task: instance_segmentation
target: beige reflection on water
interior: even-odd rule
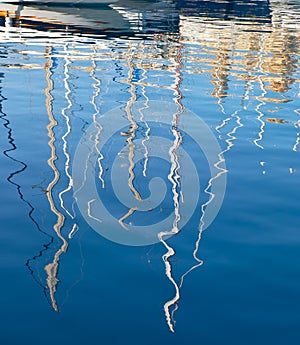
[[[53,99],[51,92],[53,89],[53,82],[51,79],[52,74],[51,69],[53,66],[53,62],[51,58],[51,48],[47,48],[45,54],[46,52],[47,61],[45,66],[47,86],[44,91],[46,96],[46,108],[49,120],[49,124],[47,126],[49,140],[48,144],[51,151],[51,155],[47,162],[54,175],[53,179],[48,185],[46,194],[49,202],[50,208],[53,213],[57,218],[56,222],[53,229],[57,236],[62,242],[61,246],[54,255],[52,262],[45,266],[45,270],[47,274],[47,284],[49,289],[49,293],[53,309],[57,312],[59,310],[57,304],[55,296],[59,280],[57,277],[59,265],[59,261],[62,254],[66,253],[68,246],[68,242],[62,234],[61,231],[65,221],[65,217],[56,207],[53,197],[53,189],[59,180],[60,178],[60,173],[55,164],[57,157],[55,144],[56,140],[54,132],[54,129],[58,124],[53,115],[53,109],[52,105]]]

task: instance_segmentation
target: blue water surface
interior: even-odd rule
[[[24,5],[1,3],[0,62],[0,234],[1,307],[0,343],[5,345],[38,344],[160,344],[249,345],[299,344],[300,304],[299,216],[300,166],[300,107],[299,70],[300,6],[294,1],[151,1],[122,1],[103,4],[55,4],[28,3]],[[98,152],[99,164],[94,170],[97,189],[107,209],[124,228],[133,225],[156,224],[169,215],[174,215],[174,223],[157,231],[177,232],[171,237],[147,246],[129,246],[109,241],[89,226],[78,208],[72,185],[72,165],[77,146],[91,124],[99,126],[99,136],[87,139],[94,143],[102,140],[101,120],[106,113],[121,107],[128,126],[113,134],[102,152]],[[218,171],[227,181],[223,203],[214,221],[203,232],[203,217],[214,197],[210,192],[215,182],[205,157],[181,126],[186,110],[190,110],[205,122],[220,146]],[[116,196],[110,173],[117,155],[124,156],[123,171],[128,175],[128,183],[120,193],[140,191],[142,199],[149,197],[149,183],[153,177],[159,177],[165,182],[167,193],[162,203],[141,213],[121,204]],[[140,101],[146,109],[151,101],[170,102],[178,111],[171,114],[169,127],[159,121],[147,121],[131,108]],[[200,188],[197,205],[185,227],[176,222],[177,216],[190,214],[183,206],[190,193],[198,193],[195,186],[183,183],[196,177],[181,166],[183,155],[190,155],[196,167]],[[167,137],[170,147],[163,147],[170,159],[166,161],[150,156],[148,165],[146,151],[153,135]],[[101,218],[91,199],[89,216]],[[138,151],[145,155],[135,166],[134,158]],[[112,121],[110,131],[118,125]]]

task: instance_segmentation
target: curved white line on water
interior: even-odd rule
[[[91,208],[91,204],[97,200],[95,199],[91,199],[93,200],[89,200],[87,204],[87,213],[89,217],[97,221],[98,222],[102,223],[102,220],[92,215]]]
[[[91,103],[93,106],[95,111],[93,115],[93,121],[95,125],[95,126],[98,130],[95,137],[95,149],[98,154],[99,158],[97,160],[99,169],[99,173],[98,176],[101,182],[102,189],[106,188],[105,187],[105,183],[103,177],[103,172],[104,172],[101,161],[105,158],[104,157],[99,147],[100,136],[103,129],[101,125],[97,119],[100,113],[100,110],[96,103],[96,101],[101,91],[100,84],[101,86],[101,82],[99,78],[97,78],[95,73],[97,68],[96,62],[95,59],[96,53],[94,50],[94,55],[91,57],[92,61],[92,70],[90,74],[91,78],[96,82],[91,86],[95,89],[93,95],[91,99]]]
[[[262,92],[260,96],[255,98],[260,102],[255,108],[255,110],[258,114],[257,119],[260,123],[260,130],[258,134],[258,138],[254,140],[253,139],[253,143],[259,148],[264,149],[263,145],[260,143],[263,139],[263,138],[265,123],[262,118],[266,115],[259,109],[266,104],[263,99],[267,92],[265,88],[264,83],[262,80],[262,76],[265,75],[262,68],[263,64],[262,54],[263,50],[263,43],[264,39],[262,36],[262,38],[259,42],[261,51],[260,52],[258,56],[257,70],[262,74],[258,76],[258,81]]]
[[[173,235],[179,233],[180,230],[178,225],[180,221],[181,217],[180,212],[180,202],[179,204],[180,195],[177,190],[179,187],[179,183],[180,176],[178,172],[180,166],[178,158],[176,151],[179,147],[182,141],[180,133],[175,129],[172,130],[174,137],[174,143],[169,152],[171,163],[170,174],[169,172],[168,179],[172,185],[173,200],[174,206],[174,212],[175,218],[173,224],[173,228],[169,231],[162,232],[158,234],[160,240],[164,245],[168,251],[162,256],[165,266],[165,271],[166,275],[175,288],[175,296],[170,300],[165,303],[164,308],[165,313],[167,322],[169,327],[172,332],[174,332],[174,326],[175,322],[171,317],[170,309],[173,305],[177,303],[180,298],[180,293],[178,285],[172,275],[172,267],[169,261],[170,258],[175,254],[175,250],[169,245],[168,245],[164,239],[165,236]]]
[[[134,159],[135,155],[135,147],[134,140],[136,136],[136,131],[139,127],[133,116],[131,109],[133,104],[137,101],[136,90],[136,85],[132,82],[134,70],[133,61],[133,57],[132,46],[128,52],[128,64],[129,66],[127,82],[129,86],[130,97],[125,107],[125,110],[129,123],[131,123],[130,129],[126,135],[128,135],[127,144],[128,142],[128,156],[129,166],[128,173],[129,171],[128,185],[130,189],[135,196],[136,200],[141,201],[142,199],[137,189],[135,188],[134,183],[135,175],[134,171],[135,165]]]
[[[143,96],[145,99],[145,106],[139,110],[140,116],[140,120],[145,124],[146,130],[145,135],[145,139],[142,140],[142,147],[143,145],[145,151],[144,156],[145,160],[144,161],[143,172],[143,176],[146,177],[147,175],[147,168],[149,159],[149,155],[148,148],[146,143],[149,142],[150,138],[150,132],[151,130],[147,122],[144,117],[143,110],[149,108],[149,99],[146,93],[146,88],[143,84],[141,87],[142,91],[141,92]],[[147,79],[146,73],[146,69],[143,69],[141,81],[143,81]]]
[[[74,220],[74,216],[65,206],[63,198],[63,195],[69,191],[73,188],[73,180],[71,175],[69,171],[70,165],[70,156],[68,150],[68,143],[67,139],[71,131],[70,119],[68,115],[67,116],[67,111],[72,107],[72,103],[70,98],[71,90],[69,84],[70,75],[69,74],[69,65],[71,64],[71,60],[69,59],[68,48],[68,42],[64,46],[64,50],[65,54],[64,58],[65,62],[64,69],[64,86],[66,91],[65,94],[65,98],[67,102],[67,107],[63,108],[61,113],[65,119],[67,129],[65,133],[62,137],[63,145],[63,150],[65,157],[65,173],[67,177],[69,182],[67,187],[59,193],[60,204],[63,210]]]
[[[204,232],[205,220],[205,211],[208,205],[214,200],[215,196],[215,194],[210,191],[213,184],[215,180],[219,178],[222,175],[228,172],[228,170],[221,167],[219,166],[225,162],[223,155],[226,151],[231,150],[229,149],[233,146],[228,145],[226,149],[219,153],[219,160],[215,165],[216,169],[220,170],[220,172],[211,178],[210,179],[207,186],[204,191],[205,193],[209,195],[209,198],[207,202],[201,205],[201,209],[202,215],[201,215],[199,228],[198,237],[196,241],[195,248],[193,252],[193,256],[195,260],[195,261],[199,263],[193,266],[181,276],[179,288],[181,289],[185,278],[190,272],[199,267],[203,265],[203,260],[202,260],[198,257],[199,247],[202,236],[203,230]]]
[[[60,247],[55,254],[52,262],[51,262],[44,267],[47,275],[46,281],[49,289],[49,293],[53,309],[59,311],[55,296],[57,289],[57,285],[59,281],[57,277],[59,266],[59,261],[62,254],[66,253],[68,246],[68,242],[62,234],[61,231],[65,221],[65,217],[56,207],[53,196],[53,189],[60,179],[60,173],[55,164],[57,157],[55,144],[56,140],[53,128],[57,126],[57,122],[53,115],[53,110],[52,106],[53,98],[51,92],[53,89],[53,85],[51,67],[53,66],[53,62],[51,58],[51,52],[47,53],[48,61],[45,66],[47,86],[44,90],[46,98],[46,108],[49,120],[49,124],[47,126],[49,140],[48,144],[51,152],[51,155],[47,162],[54,174],[54,178],[50,182],[47,188],[48,193],[46,193],[52,213],[58,218],[53,228],[55,233],[62,243]]]
[[[165,236],[175,235],[180,232],[179,223],[181,219],[180,210],[180,198],[184,201],[184,197],[180,187],[180,176],[179,172],[180,166],[179,158],[177,154],[177,151],[182,142],[182,136],[179,130],[177,129],[179,116],[184,112],[184,108],[181,103],[182,95],[180,91],[181,77],[180,66],[181,68],[181,45],[179,44],[178,52],[175,59],[175,81],[173,86],[174,88],[173,92],[175,97],[174,100],[178,107],[178,112],[173,114],[172,124],[172,131],[174,138],[173,144],[169,150],[169,154],[171,163],[170,172],[168,175],[168,179],[171,183],[173,196],[174,212],[175,219],[174,220],[172,229],[169,231],[163,231],[158,234],[159,239],[163,244],[167,250],[167,251],[162,257],[165,267],[165,273],[167,277],[172,284],[175,290],[175,294],[172,299],[171,299],[164,304],[164,310],[167,323],[171,332],[175,331],[174,326],[175,328],[174,312],[169,312],[174,305],[177,310],[177,305],[180,298],[180,289],[172,274],[172,267],[169,259],[175,255],[175,251],[164,239]]]
[[[300,127],[300,119],[298,119],[294,126],[298,131],[297,134],[296,141],[293,147],[293,151],[296,152],[298,151],[298,147],[300,143],[300,135],[299,131]],[[300,113],[300,110],[298,109],[294,110],[294,111],[299,117]]]
[[[78,230],[79,228],[77,224],[75,223],[72,228],[69,234],[68,233],[68,238],[71,239],[72,239],[74,235]]]

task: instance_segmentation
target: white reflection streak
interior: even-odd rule
[[[128,137],[127,141],[128,145],[128,155],[129,167],[128,171],[129,175],[128,181],[128,185],[135,197],[139,201],[143,201],[138,191],[134,185],[135,174],[134,170],[135,166],[134,158],[135,154],[134,152],[135,148],[134,140],[136,136],[136,132],[138,125],[134,119],[131,109],[133,104],[135,103],[137,98],[136,93],[136,87],[132,80],[133,80],[134,65],[133,64],[133,54],[132,47],[128,53],[128,62],[129,68],[128,73],[128,77],[127,81],[130,88],[130,97],[126,105],[125,110],[128,120],[131,124],[130,128],[128,132],[124,133]],[[139,208],[133,207],[124,215],[118,219],[119,224],[123,227],[124,230],[128,230],[127,226],[124,224],[124,220],[134,213]]]
[[[74,224],[69,234],[68,233],[68,238],[71,239],[72,239],[74,235],[78,230],[78,228],[79,228],[77,224]]]
[[[68,247],[68,243],[62,234],[61,231],[65,221],[65,217],[56,207],[53,196],[53,189],[60,179],[60,173],[55,164],[57,157],[55,144],[56,140],[54,132],[54,127],[57,126],[57,122],[53,114],[53,97],[51,93],[53,89],[52,73],[51,69],[53,66],[53,62],[51,58],[51,49],[47,50],[48,61],[45,66],[47,86],[44,90],[46,98],[46,108],[49,120],[49,124],[47,126],[49,140],[48,144],[51,152],[51,155],[47,162],[54,175],[53,179],[49,184],[47,188],[47,196],[52,213],[58,218],[53,228],[57,236],[62,242],[61,246],[54,255],[53,261],[44,267],[47,275],[46,281],[49,289],[49,293],[53,308],[55,311],[59,311],[55,296],[57,288],[57,285],[59,281],[57,277],[59,266],[59,262],[61,255],[67,251]]]
[[[295,123],[294,127],[298,130],[297,135],[296,141],[293,147],[293,151],[296,152],[297,152],[299,144],[300,144],[300,135],[299,131],[300,127],[300,119],[297,119],[299,120]],[[299,117],[300,113],[299,109],[294,110],[294,111]]]
[[[196,262],[199,262],[193,266],[181,276],[181,279],[179,287],[181,289],[185,278],[190,272],[199,267],[203,265],[203,260],[201,260],[198,256],[200,242],[202,237],[203,229],[205,224],[205,220],[204,219],[207,206],[212,202],[215,197],[215,193],[214,195],[210,190],[215,180],[217,180],[222,175],[228,172],[227,170],[219,166],[226,161],[225,160],[223,156],[223,155],[226,151],[230,150],[231,146],[233,146],[232,142],[231,145],[228,144],[227,148],[219,153],[218,156],[219,160],[214,165],[216,169],[221,170],[216,175],[211,178],[210,179],[207,186],[204,191],[205,193],[209,195],[209,200],[205,203],[201,205],[201,214],[199,230],[198,236],[193,253],[193,256]]]
[[[233,141],[237,139],[237,138],[235,135],[238,129],[244,126],[241,122],[241,119],[239,115],[237,114],[241,111],[240,110],[236,110],[231,116],[231,119],[235,118],[236,120],[236,124],[237,124],[232,130],[232,131],[226,134],[228,138],[224,141],[227,143],[227,147],[221,152],[222,155],[227,152],[234,146]],[[220,127],[221,126],[217,127],[220,128]]]
[[[11,17],[10,18],[10,14],[8,10],[6,13],[5,20],[5,29],[4,31],[6,39],[9,39],[10,37],[10,33],[11,29],[13,26],[13,21]]]
[[[216,131],[221,134],[220,129],[221,129],[227,125],[233,118],[235,118],[236,126],[233,127],[232,131],[226,134],[227,138],[225,141],[227,143],[227,147],[222,151],[219,154],[219,160],[216,164],[215,167],[222,170],[222,174],[226,172],[227,172],[227,170],[222,168],[218,168],[220,164],[224,162],[224,158],[222,158],[225,153],[231,150],[231,149],[234,145],[233,141],[237,139],[237,137],[235,136],[238,129],[244,126],[244,125],[241,121],[241,117],[237,114],[239,114],[241,110],[236,110],[227,118],[223,120],[222,121],[220,125],[216,126]],[[214,178],[209,180],[208,185],[205,191],[209,189],[209,185],[211,184],[213,180],[220,176],[218,173]],[[248,92],[248,88],[246,88],[246,96],[249,91]]]
[[[260,123],[260,130],[258,134],[258,138],[253,141],[254,144],[261,149],[265,149],[264,148],[259,142],[261,142],[263,138],[265,123],[263,120],[264,115],[265,115],[260,109],[262,106],[266,104],[263,100],[263,99],[267,92],[264,86],[264,84],[262,80],[262,75],[259,75],[258,78],[259,83],[262,93],[260,97],[256,99],[261,101],[260,102],[256,107],[255,110],[258,114],[257,119]],[[262,55],[263,47],[263,37],[260,41],[260,49],[261,49],[259,53],[258,60],[257,68],[259,72],[263,73],[262,67],[263,63]]]
[[[128,154],[129,166],[128,173],[129,171],[128,185],[135,197],[139,201],[143,200],[142,199],[139,193],[135,187],[133,183],[135,178],[134,168],[135,168],[134,158],[135,154],[134,152],[135,148],[135,145],[133,141],[135,139],[136,133],[138,126],[136,122],[133,117],[131,109],[133,104],[135,103],[137,98],[136,93],[136,87],[132,81],[133,77],[134,68],[133,63],[133,54],[131,49],[128,53],[129,58],[128,59],[129,68],[128,73],[128,83],[130,87],[130,98],[126,104],[125,111],[127,115],[128,120],[131,124],[130,128],[128,132],[128,140],[127,138],[128,146]]]
[[[83,175],[83,179],[81,184],[79,188],[74,192],[74,198],[77,203],[78,201],[76,194],[83,188],[86,182],[87,178],[87,174],[89,163],[90,157],[92,156],[93,152],[91,149],[87,156],[85,167]],[[102,220],[95,217],[91,215],[90,209],[91,203],[95,201],[95,199],[92,199],[88,201],[87,208],[87,212],[88,216],[97,221],[102,222]],[[92,133],[88,141],[93,141],[93,137]]]
[[[293,147],[293,151],[296,152],[297,152],[300,141],[300,137],[298,132],[297,135],[297,136],[295,144]]]
[[[96,99],[101,91],[100,87],[101,81],[95,76],[96,64],[94,60],[92,60],[93,68],[91,73],[91,77],[95,80],[96,84],[92,84],[95,89],[90,103],[94,106],[95,112],[93,115],[93,119],[96,129],[97,127],[97,132],[94,139],[93,132],[89,138],[89,141],[96,143],[94,147],[97,153],[100,158],[98,158],[99,172],[99,178],[102,183],[102,188],[104,188],[104,181],[102,177],[103,169],[101,161],[104,157],[98,147],[99,137],[102,131],[102,127],[97,120],[97,116],[100,112],[96,104]],[[77,203],[77,194],[84,186],[86,182],[87,178],[87,174],[89,162],[91,155],[94,154],[92,149],[87,156],[83,177],[82,183],[78,189],[74,192],[74,198]],[[93,199],[88,201],[87,206],[87,215],[91,218],[101,223],[102,223],[102,220],[93,216],[91,213],[91,204],[97,200]]]
[[[236,127],[235,125],[232,131],[226,134],[228,138],[224,141],[227,143],[227,147],[222,151],[218,155],[219,160],[213,165],[219,172],[214,176],[209,179],[208,184],[204,191],[204,192],[210,196],[207,202],[201,205],[201,216],[199,224],[199,228],[198,237],[196,241],[195,246],[193,253],[193,257],[197,263],[185,272],[181,277],[180,281],[179,290],[182,288],[184,281],[185,277],[194,270],[203,265],[203,261],[198,257],[199,247],[201,240],[203,231],[205,224],[205,214],[207,206],[214,200],[215,196],[210,190],[215,180],[219,178],[224,174],[228,172],[228,170],[220,166],[225,162],[224,155],[227,152],[231,150],[234,145],[233,141],[237,139],[235,135],[238,129],[245,125],[241,122],[241,117],[238,115],[241,110],[236,110],[234,113],[222,121],[221,124],[216,127],[216,131],[220,133],[220,129],[224,127],[235,117]],[[249,88],[251,88],[251,84],[246,88],[246,92],[244,98],[247,99],[249,94]],[[178,308],[177,304],[173,311],[172,315]]]
[[[98,131],[97,131],[95,139],[95,149],[98,154],[99,158],[97,159],[99,170],[99,174],[98,176],[101,182],[101,185],[104,190],[105,186],[105,183],[103,177],[103,172],[104,172],[101,161],[105,158],[99,149],[98,145],[100,140],[99,139],[101,133],[103,129],[103,128],[97,120],[97,116],[98,116],[100,112],[99,108],[96,103],[96,100],[100,93],[101,89],[100,90],[101,81],[96,77],[95,72],[97,67],[96,64],[94,57],[92,60],[92,65],[91,78],[96,82],[92,85],[95,90],[92,97],[91,102],[95,110],[95,112],[93,115],[93,120],[94,124]],[[94,55],[96,55],[96,53],[94,50]]]
[[[221,111],[224,115],[226,114],[225,109],[223,105],[222,95],[223,91],[222,80],[221,76],[222,70],[222,57],[220,54],[219,57],[217,61],[216,73],[215,73],[217,80],[217,91],[215,95],[218,100],[217,103],[219,106],[221,110]],[[216,50],[222,52],[222,48],[220,48],[220,37],[218,41],[217,40]]]
[[[170,158],[171,164],[170,172],[168,176],[169,181],[172,183],[172,188],[174,208],[174,212],[175,218],[171,231],[163,231],[158,234],[159,239],[164,245],[167,251],[162,257],[163,261],[165,265],[165,271],[166,275],[175,288],[175,296],[170,300],[165,303],[164,307],[167,323],[171,331],[174,332],[174,321],[171,317],[170,310],[171,306],[177,303],[180,298],[180,293],[178,285],[172,275],[172,267],[169,260],[175,253],[174,249],[166,243],[163,237],[177,234],[180,230],[178,226],[179,222],[181,218],[180,213],[180,207],[179,203],[180,195],[177,191],[179,184],[180,175],[178,174],[179,164],[178,157],[176,152],[180,145],[182,141],[181,134],[177,130],[173,120],[173,127],[172,131],[174,136],[174,142],[172,146],[169,151]],[[174,117],[178,115],[175,113]]]
[[[252,83],[252,75],[253,74],[249,73],[249,80],[246,81],[246,90],[245,94],[243,98],[245,100],[249,100],[250,96],[250,90],[254,89],[253,88]],[[244,110],[248,109],[247,108],[244,104]]]
[[[175,305],[176,311],[177,307],[177,304],[180,298],[180,289],[172,274],[172,267],[169,259],[175,255],[175,251],[172,247],[168,245],[164,238],[166,236],[174,235],[180,232],[179,223],[181,219],[180,210],[180,198],[184,199],[182,191],[178,193],[177,189],[180,189],[180,176],[178,172],[180,167],[177,151],[182,142],[182,137],[180,132],[177,128],[178,124],[179,115],[183,113],[184,109],[183,105],[181,103],[182,98],[183,98],[179,88],[181,81],[181,74],[180,70],[181,66],[181,43],[178,48],[178,53],[175,60],[175,82],[173,88],[175,97],[174,100],[178,106],[178,113],[173,114],[172,127],[172,131],[174,138],[173,145],[170,147],[169,152],[171,164],[170,172],[168,175],[168,179],[172,185],[174,212],[175,217],[171,231],[163,231],[158,234],[158,237],[168,251],[162,256],[165,267],[165,272],[167,277],[174,287],[175,289],[175,296],[164,304],[164,310],[167,323],[171,332],[174,332],[175,321],[173,317],[174,310],[171,314],[170,311],[171,307]]]
[[[266,104],[262,99],[259,104],[256,106],[255,111],[259,114],[257,117],[257,119],[260,123],[260,129],[258,134],[258,138],[253,141],[254,144],[261,149],[264,149],[264,147],[260,144],[258,142],[262,141],[264,132],[265,122],[263,121],[264,113],[259,109],[265,104]],[[263,88],[263,84],[260,79],[261,88],[262,86]],[[263,91],[262,96],[263,96],[267,93]]]
[[[181,277],[179,287],[179,291],[182,287],[184,282],[185,277],[189,274],[194,270],[203,265],[203,261],[198,256],[199,248],[205,223],[205,214],[207,206],[212,202],[216,195],[210,191],[214,181],[221,177],[224,174],[228,172],[228,170],[224,168],[220,167],[225,161],[224,154],[230,150],[234,146],[233,142],[236,138],[235,134],[239,128],[244,126],[241,122],[241,118],[237,115],[239,112],[237,109],[230,117],[223,121],[221,125],[216,128],[218,130],[226,125],[232,118],[236,118],[237,125],[234,127],[232,131],[227,134],[228,138],[224,141],[227,143],[227,147],[222,151],[218,155],[219,160],[213,166],[220,171],[214,176],[210,178],[204,192],[210,196],[207,202],[201,205],[201,215],[198,235],[193,253],[193,257],[197,263],[185,272]],[[178,309],[177,304],[172,314]]]
[[[72,103],[70,98],[71,90],[68,82],[70,78],[69,71],[69,66],[71,63],[68,52],[68,44],[65,44],[64,49],[65,54],[64,77],[65,75],[64,82],[64,86],[66,91],[65,94],[65,98],[67,102],[67,106],[61,112],[66,122],[67,129],[65,133],[62,137],[63,145],[63,150],[65,157],[65,173],[68,178],[69,182],[68,186],[63,190],[59,193],[60,206],[73,220],[75,216],[71,214],[67,209],[64,204],[63,195],[72,189],[73,185],[73,180],[71,175],[69,171],[70,163],[70,156],[68,152],[68,145],[67,138],[71,132],[70,119],[66,112],[72,107]]]
[[[146,89],[145,85],[141,85],[142,93],[143,97],[144,95],[145,101],[145,107],[139,110],[141,117],[140,115],[140,120],[144,123],[147,129],[146,130],[145,135],[145,139],[142,140],[142,146],[144,147],[145,151],[144,155],[145,161],[144,159],[143,176],[146,177],[147,175],[147,168],[149,159],[149,155],[148,148],[145,142],[149,142],[150,138],[150,130],[151,130],[147,122],[144,118],[143,110],[149,108],[149,99],[146,93]],[[143,69],[141,81],[142,82],[147,79],[146,75],[146,71],[147,70]]]
[[[221,134],[220,129],[221,129],[227,125],[229,123],[232,118],[233,117],[228,117],[225,119],[223,119],[220,125],[216,126],[216,128],[215,128],[217,132]]]
[[[88,202],[88,206],[87,213],[89,217],[101,223],[102,223],[102,220],[98,218],[93,216],[91,213],[91,204],[97,200],[95,199],[90,200]]]
[[[241,117],[237,115],[241,110],[236,110],[231,116],[223,120],[221,124],[216,127],[216,131],[220,133],[220,129],[224,127],[234,118],[236,119],[236,125],[231,132],[226,134],[228,138],[224,141],[227,143],[227,147],[222,151],[218,155],[219,159],[217,163],[213,165],[217,169],[221,171],[211,178],[210,179],[207,186],[204,191],[204,192],[210,196],[208,201],[201,205],[201,214],[199,230],[198,236],[193,253],[193,256],[197,264],[193,266],[181,276],[180,287],[181,290],[185,277],[192,271],[203,265],[203,261],[197,256],[199,251],[199,247],[202,236],[203,230],[205,223],[204,219],[205,215],[205,211],[207,207],[213,200],[215,196],[210,190],[215,180],[225,173],[227,173],[227,170],[219,166],[225,162],[224,155],[227,152],[234,146],[233,141],[237,139],[235,135],[238,129],[244,126],[241,121]],[[245,96],[247,97],[249,91],[247,87]]]

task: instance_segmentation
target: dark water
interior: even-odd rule
[[[28,3],[21,5],[1,3],[0,64],[0,123],[1,311],[0,344],[150,344],[154,342],[172,344],[273,344],[299,344],[300,302],[299,218],[300,166],[300,110],[299,67],[300,7],[297,1],[122,1],[112,3],[87,5]],[[151,225],[157,240],[153,244],[137,246],[135,234]],[[83,176],[93,160],[91,178],[78,184],[77,171],[82,170]],[[159,222],[168,217],[173,219],[168,227]],[[130,194],[130,206],[121,202]],[[96,198],[89,196],[95,184]],[[212,148],[217,142],[219,151],[215,154]],[[86,187],[87,199],[80,195]],[[152,206],[152,198],[158,198],[159,202]],[[152,186],[152,177],[159,177]],[[203,152],[197,147],[201,141]],[[216,212],[214,220],[209,215]]]

